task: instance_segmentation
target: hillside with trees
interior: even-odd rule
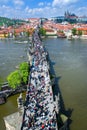
[[[8,27],[9,26],[20,25],[26,22],[26,21],[19,19],[12,19],[4,17],[0,17],[0,26],[7,26]]]

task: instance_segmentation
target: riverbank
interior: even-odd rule
[[[75,35],[74,35],[67,36],[67,39],[70,40],[78,40],[76,39],[83,40],[87,40],[87,35],[80,35],[82,36]]]

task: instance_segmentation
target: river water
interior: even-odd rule
[[[72,41],[65,39],[46,39],[43,41],[49,53],[50,58],[53,64],[53,67],[57,77],[59,77],[59,79],[58,84],[62,94],[62,96],[65,106],[66,109],[70,109],[74,110],[72,112],[71,119],[72,121],[70,127],[71,130],[86,130],[87,128],[87,41],[85,40],[72,40]],[[27,60],[26,52],[27,44],[14,44],[13,41],[0,41],[0,77],[6,79],[6,77],[11,71],[15,70],[15,66],[17,66],[20,62],[24,61],[28,61]],[[16,111],[17,111],[17,108],[16,99],[18,95],[15,95],[15,96],[8,98],[8,100],[6,104],[0,106],[0,128],[1,130],[5,130],[4,124],[2,119],[3,117]]]
[[[53,67],[57,77],[59,77],[58,85],[62,93],[62,96],[65,106],[66,109],[73,109],[71,117],[72,122],[70,126],[70,130],[86,130],[87,128],[87,41],[85,40],[72,40],[72,41],[65,39],[46,39],[44,42],[47,49],[49,53],[51,61],[53,62]]]
[[[23,43],[19,44],[18,42],[18,44],[14,42],[11,40],[8,41],[4,40],[2,41],[0,41],[0,77],[5,81],[6,81],[6,77],[7,77],[9,73],[15,70],[16,70],[16,66],[17,66],[22,62],[27,61],[27,50],[26,52],[28,44],[21,44]],[[17,107],[17,97],[20,95],[18,94],[16,95],[15,95],[11,97],[9,97],[6,104],[2,105],[0,105],[0,130],[5,130],[5,126],[4,124],[3,117],[4,117],[17,111],[18,110]]]

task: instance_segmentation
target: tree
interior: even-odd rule
[[[23,32],[23,36],[26,36],[26,29],[24,27]]]
[[[76,35],[77,30],[75,29],[77,28],[73,28],[72,30],[72,34],[75,35]]]
[[[8,75],[7,79],[9,86],[13,88],[14,89],[15,89],[19,86],[21,86],[21,84],[26,84],[28,81],[29,71],[29,67],[28,63],[24,62],[19,65],[19,69],[13,72]]]
[[[40,28],[39,31],[39,33],[43,36],[47,35],[46,34],[46,30],[44,28]]]
[[[78,30],[78,35],[81,36],[82,35],[82,31],[80,30]]]
[[[14,32],[14,37],[18,36],[17,35],[15,29]]]
[[[6,32],[4,32],[4,38],[8,37],[6,36]]]
[[[29,66],[28,63],[24,62],[20,64],[19,68],[19,72],[22,79],[22,82],[26,84],[28,81],[29,70]]]
[[[21,84],[21,78],[18,70],[17,70],[13,72],[7,77],[8,83],[10,86],[11,87],[14,89]]]
[[[30,32],[28,30],[26,33],[27,37],[31,36],[30,35]]]

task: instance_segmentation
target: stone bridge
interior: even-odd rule
[[[28,87],[27,86],[26,100],[24,108],[23,120],[21,128],[21,130],[58,130],[57,126],[56,115],[59,111],[57,106],[53,99],[53,95],[51,83],[49,71],[49,65],[47,59],[47,53],[44,48],[38,34],[38,31],[36,30],[33,35],[32,38],[32,43],[30,46],[29,44],[28,55],[30,66],[30,73]]]

